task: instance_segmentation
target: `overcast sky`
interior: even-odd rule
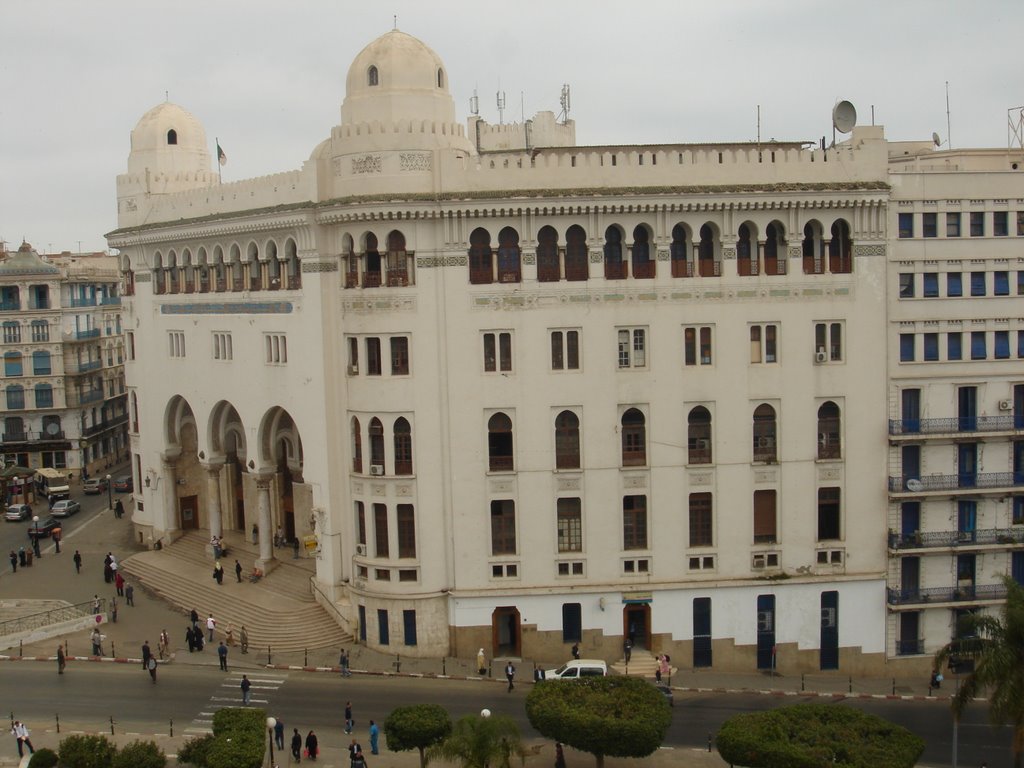
[[[1020,61],[1024,8],[1022,0],[705,0],[517,0],[513,2],[397,0],[365,3],[317,0],[0,0],[0,29],[4,35],[0,72],[0,236],[13,249],[25,238],[41,251],[106,249],[104,234],[116,227],[115,176],[126,169],[130,131],[145,112],[168,97],[204,123],[213,157],[215,136],[228,155],[225,182],[298,168],[338,121],[347,70],[356,53],[394,24],[430,45],[445,62],[460,121],[465,121],[474,87],[478,90],[482,117],[497,123],[496,91],[507,94],[506,123],[545,109],[558,112],[561,84],[570,83],[579,144],[754,140],[760,104],[762,139],[815,140],[831,132],[830,110],[839,98],[855,103],[859,122],[885,124],[888,139],[928,139],[934,130],[947,140],[946,81],[949,85],[952,146],[1007,146],[1007,109],[1024,104],[1024,73]]]

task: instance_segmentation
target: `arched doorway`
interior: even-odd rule
[[[497,657],[508,656],[521,657],[521,632],[520,613],[515,606],[510,607],[496,607],[492,614],[492,656]]]
[[[629,638],[632,644],[633,650],[651,650],[651,611],[649,602],[631,602],[627,601],[623,609],[623,632],[624,638]]]

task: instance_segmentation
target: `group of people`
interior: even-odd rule
[[[104,559],[104,579],[105,583],[110,583],[115,582],[119,566],[115,558],[110,551],[108,552]]]
[[[315,761],[319,753],[318,739],[314,731],[310,730],[304,740],[298,729],[294,727],[290,745],[292,757],[296,763],[300,763],[303,756]],[[285,747],[285,725],[282,719],[275,718],[275,724],[273,730],[274,742],[277,749],[283,751]],[[242,686],[244,703],[248,703],[248,678],[243,674]],[[305,745],[305,753],[302,752]]]

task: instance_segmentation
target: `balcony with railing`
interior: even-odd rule
[[[2,433],[2,439],[3,443],[28,443],[39,442],[62,441],[66,439],[65,433],[61,430],[57,430],[53,432],[45,431],[10,431]]]
[[[99,303],[103,306],[119,306],[121,303],[121,296],[102,296]]]
[[[618,280],[625,279],[627,275],[627,266],[625,262],[610,262],[606,261],[604,264],[604,276],[606,280]]]
[[[74,366],[69,368],[67,372],[71,374],[84,373],[97,370],[102,367],[102,360],[80,361]]]
[[[656,275],[656,263],[651,259],[646,261],[635,261],[632,265],[634,279],[653,279]]]
[[[286,288],[289,290],[296,290],[301,289],[301,274],[288,274],[286,280]]]
[[[766,257],[764,273],[770,276],[781,276],[787,274],[787,262],[785,258],[778,258]]]
[[[699,275],[702,277],[717,277],[721,276],[721,263],[722,262],[710,259],[700,259],[698,263],[699,270]]]
[[[93,329],[80,330],[74,331],[73,338],[77,340],[82,340],[99,338],[101,334],[100,328],[91,328]]]
[[[382,277],[380,271],[367,271],[363,273],[363,280],[362,287],[364,288],[379,287],[382,285]]]
[[[675,278],[684,277],[693,277],[695,274],[695,266],[693,262],[680,259],[673,259],[671,262],[671,276]]]
[[[915,640],[897,640],[896,645],[896,654],[900,656],[911,655],[919,655],[924,653],[924,639],[917,639]]]
[[[128,417],[126,413],[100,422],[82,430],[83,437],[90,437],[107,431],[112,430],[124,425],[128,422]]]
[[[407,269],[387,269],[387,285],[391,287],[404,287],[409,285],[409,277]]]
[[[909,605],[951,603],[981,601],[992,601],[1006,599],[1007,587],[1001,583],[992,585],[970,585],[928,588],[888,588],[888,605]]]
[[[93,295],[88,297],[72,297],[70,300],[70,307],[74,308],[97,307],[97,298]]]
[[[932,531],[903,534],[890,530],[888,546],[890,550],[912,550],[934,548],[960,548],[991,545],[1024,545],[1024,527],[1017,528],[983,529],[968,531]]]
[[[889,419],[889,435],[914,437],[959,435],[963,434],[1024,431],[1024,414],[1007,413],[1003,415],[917,419]]]
[[[888,491],[893,494],[915,494],[931,492],[970,491],[1012,488],[1024,486],[1024,472],[997,472],[993,473],[971,473],[928,475],[916,477],[888,477]]]

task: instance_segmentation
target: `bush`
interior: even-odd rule
[[[75,735],[65,738],[60,742],[58,751],[61,765],[65,768],[109,768],[116,753],[116,746],[104,736],[92,735]]]
[[[266,729],[267,712],[262,709],[243,707],[241,708],[226,708],[218,710],[214,715],[212,727],[214,736],[220,736],[229,732],[250,732],[258,734],[262,737]]]
[[[819,704],[802,704],[769,711],[737,715],[729,719],[719,732],[716,742],[720,755],[726,762],[756,768],[817,768],[826,764],[838,768],[912,768],[924,750],[924,741],[906,729],[876,716],[849,707]]]
[[[206,768],[208,755],[210,749],[216,737],[212,734],[208,734],[203,736],[194,738],[184,743],[177,753],[177,759],[179,763],[191,765],[197,768]]]
[[[144,741],[138,740],[128,744],[119,750],[112,763],[110,768],[165,768],[167,759],[164,753],[154,741]]]
[[[59,762],[57,753],[48,748],[39,748],[32,756],[29,762],[29,768],[54,768]]]
[[[236,731],[225,736],[216,738],[212,744],[207,755],[207,768],[262,768],[267,747],[267,738],[261,733],[257,735],[241,731]]]

